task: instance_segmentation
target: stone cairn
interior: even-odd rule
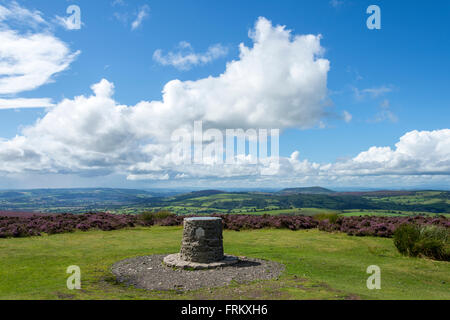
[[[194,218],[188,218],[184,219],[184,226],[182,243],[180,253],[168,255],[164,258],[164,262],[167,266],[187,269],[208,269],[227,266],[238,262],[238,258],[224,255],[222,231],[223,227],[222,219],[214,217],[198,217]]]

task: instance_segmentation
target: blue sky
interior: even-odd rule
[[[69,167],[43,165],[37,169],[25,165],[13,168],[5,165],[0,172],[4,177],[3,188],[13,187],[82,186],[110,185],[126,187],[178,186],[199,184],[240,186],[243,179],[253,186],[273,185],[276,180],[282,185],[300,185],[319,184],[331,186],[413,187],[423,185],[448,186],[449,162],[448,139],[450,92],[450,44],[449,38],[450,3],[446,1],[353,1],[349,0],[323,1],[203,1],[148,1],[132,0],[64,1],[17,1],[16,6],[41,17],[47,22],[34,28],[31,32],[49,34],[62,43],[73,53],[80,51],[64,70],[53,73],[47,80],[31,89],[0,93],[0,99],[47,98],[57,105],[64,99],[92,95],[91,86],[105,79],[114,85],[114,101],[119,105],[134,106],[142,101],[161,101],[163,87],[172,80],[191,81],[219,76],[225,72],[227,63],[239,59],[239,43],[251,49],[253,42],[249,35],[259,17],[264,17],[274,26],[283,25],[294,35],[321,35],[322,58],[328,60],[330,68],[326,75],[327,97],[323,108],[324,116],[307,128],[291,125],[283,126],[280,141],[280,156],[288,159],[294,151],[299,151],[299,160],[324,166],[343,164],[374,147],[390,147],[394,152],[401,137],[413,132],[402,150],[411,150],[407,173],[399,169],[379,170],[368,157],[373,156],[384,169],[398,160],[396,155],[362,155],[369,166],[354,176],[348,163],[344,173],[337,169],[326,178],[311,177],[304,179],[302,175],[308,168],[286,170],[299,170],[298,179],[274,176],[272,181],[249,175],[225,177],[221,174],[196,177],[190,170],[190,179],[175,180],[182,172],[169,167],[147,170],[143,179],[129,179],[130,173],[123,169],[103,169],[97,166],[94,175],[85,166]],[[44,118],[51,108],[4,108],[0,112],[0,136],[6,144],[16,136],[28,136],[21,131],[28,126],[34,126],[38,118]],[[66,8],[74,4],[81,8],[81,29],[69,30],[58,23],[55,17],[67,17]],[[381,30],[368,30],[366,8],[373,3],[381,8]],[[177,65],[170,61],[168,52],[186,54],[207,59],[205,63]],[[0,25],[3,30],[15,30],[25,37],[30,25],[11,16]],[[429,168],[422,168],[427,159],[413,163],[412,158],[432,149],[439,161]],[[51,159],[53,154],[41,148],[32,150]],[[431,140],[429,148],[422,145],[417,139]],[[151,179],[158,170],[164,178]],[[210,50],[212,45],[219,49],[215,56]],[[132,27],[140,12],[142,19]],[[159,49],[163,59],[154,58]],[[7,9],[10,2],[0,2]],[[35,130],[33,134],[40,135],[43,131]],[[61,163],[60,158],[49,161]]]

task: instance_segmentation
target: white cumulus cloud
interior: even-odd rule
[[[52,35],[44,33],[26,34],[20,34],[13,30],[0,30],[0,94],[14,94],[35,89],[51,81],[53,76],[61,71],[66,70],[78,54],[78,52],[73,53],[66,44]]]
[[[184,41],[180,42],[179,46],[181,50],[177,52],[169,52],[168,54],[164,55],[161,49],[156,50],[153,55],[153,59],[159,63],[165,66],[170,65],[178,69],[183,70],[188,70],[194,66],[207,64],[219,58],[224,56],[228,53],[228,49],[220,44],[216,44],[208,48],[207,52],[201,53],[196,53],[194,52],[190,43]]]
[[[0,5],[0,97],[6,98],[27,91],[33,90],[52,81],[55,75],[67,69],[80,52],[72,52],[68,45],[53,35],[50,31],[46,22],[39,11],[31,11],[18,5],[15,1],[8,6]],[[34,107],[39,100],[43,103],[42,107],[48,106],[49,99],[32,99],[27,103],[25,99],[19,98],[9,103],[2,100],[2,105],[9,104],[18,107]],[[40,31],[36,31],[37,27],[42,27]]]
[[[364,176],[398,175],[403,176],[439,175],[448,176],[450,172],[450,129],[433,131],[412,131],[401,137],[395,148],[385,147],[373,147],[351,159],[327,164],[319,164],[301,158],[299,152],[293,153],[291,157],[278,159],[266,158],[261,165],[254,165],[249,157],[238,157],[236,165],[175,164],[172,159],[173,143],[170,138],[174,130],[185,128],[191,132],[194,121],[202,121],[205,129],[211,128],[223,129],[230,128],[255,129],[278,128],[309,128],[319,124],[326,114],[327,80],[329,61],[323,58],[323,49],[320,44],[320,36],[310,35],[294,35],[283,26],[274,26],[266,18],[259,18],[250,34],[253,44],[250,48],[241,43],[239,59],[229,62],[221,75],[192,81],[172,80],[164,86],[161,100],[140,102],[133,106],[120,105],[114,98],[114,84],[105,79],[92,86],[92,94],[63,100],[47,110],[46,114],[33,125],[25,128],[13,139],[0,139],[0,171],[6,174],[37,173],[77,174],[84,176],[120,174],[133,181],[144,180],[227,179],[242,179],[251,177],[255,181],[265,181],[275,175],[280,182],[301,184],[313,181],[347,181]]]
[[[143,101],[134,106],[122,106],[113,99],[114,85],[105,79],[91,87],[95,93],[90,96],[82,96],[63,100],[49,110],[47,114],[35,124],[24,129],[21,135],[11,140],[3,141],[0,145],[1,171],[36,170],[65,173],[72,172],[83,174],[103,174],[115,171],[136,174],[127,170],[138,163],[169,163],[170,153],[168,142],[173,131],[182,128],[191,129],[194,121],[203,120],[205,128],[286,128],[290,127],[305,128],[315,126],[324,115],[324,101],[327,93],[327,77],[329,62],[321,57],[323,50],[320,44],[320,36],[309,35],[294,36],[285,27],[272,25],[267,19],[259,18],[251,34],[253,48],[240,44],[240,59],[228,63],[225,72],[219,76],[192,81],[173,80],[164,85],[162,101]],[[142,174],[153,174],[146,169]]]
[[[399,142],[395,146],[395,150],[388,147],[373,147],[366,151],[361,153],[351,161],[336,167],[337,170],[351,170],[355,173],[364,173],[368,171],[372,174],[442,174],[446,175],[450,174],[450,129],[444,129],[432,131],[419,131],[415,130],[407,133],[400,138]]]

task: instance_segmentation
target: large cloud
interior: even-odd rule
[[[360,153],[355,157],[346,161],[341,161],[331,164],[322,165],[311,163],[306,160],[300,161],[298,152],[294,153],[289,160],[290,166],[285,166],[289,169],[304,176],[321,176],[336,177],[345,176],[349,177],[395,175],[450,175],[450,129],[444,129],[433,131],[411,131],[402,136],[394,149],[387,147],[372,147],[365,151]]]
[[[254,183],[262,183],[267,180],[273,184],[275,178],[278,184],[288,185],[311,184],[329,184],[335,182],[364,186],[364,182],[370,182],[387,185],[398,185],[449,181],[450,171],[450,129],[444,129],[433,131],[411,131],[402,136],[396,144],[394,149],[387,147],[372,147],[349,160],[326,164],[315,163],[305,159],[300,159],[300,154],[297,150],[288,158],[273,159],[269,157],[256,166],[251,164],[248,158],[240,157],[234,166],[224,165],[188,165],[169,168],[167,158],[158,157],[149,163],[134,166],[130,169],[135,172],[128,178],[132,180],[145,179],[145,174],[152,171],[171,172],[173,177],[192,178],[218,178],[239,179],[251,177]],[[434,177],[440,177],[438,181]]]
[[[143,101],[134,106],[121,106],[112,99],[114,85],[105,79],[91,87],[95,93],[89,97],[82,96],[60,102],[33,126],[24,129],[21,135],[12,140],[1,142],[0,155],[3,161],[1,167],[4,171],[31,170],[46,170],[60,172],[82,172],[86,171],[107,172],[124,169],[129,165],[150,161],[156,157],[167,157],[167,144],[173,131],[184,127],[189,129],[195,121],[202,120],[206,127],[223,128],[267,128],[312,127],[323,117],[323,101],[326,97],[329,62],[321,57],[320,36],[292,36],[290,31],[280,26],[275,27],[266,19],[260,17],[250,35],[254,44],[252,48],[240,44],[240,59],[227,64],[225,72],[217,77],[210,77],[196,81],[171,81],[164,86],[162,101]]]
[[[104,175],[112,173],[126,175],[129,180],[240,179],[251,177],[254,182],[275,178],[286,183],[311,183],[315,181],[343,179],[349,181],[360,176],[395,175],[448,175],[450,171],[449,141],[450,134],[448,129],[435,131],[411,132],[401,137],[395,149],[374,147],[350,160],[329,164],[317,164],[301,158],[297,151],[289,158],[266,158],[260,166],[252,164],[248,157],[237,157],[237,165],[175,164],[172,160],[172,149],[171,134],[178,129],[192,130],[194,121],[203,121],[204,129],[247,128],[261,129],[270,128],[307,128],[318,124],[325,114],[323,102],[326,98],[329,62],[322,57],[323,50],[320,44],[320,35],[294,36],[282,26],[274,26],[266,19],[260,18],[249,35],[253,41],[252,48],[241,44],[239,59],[228,63],[223,75],[192,81],[171,81],[164,86],[162,101],[143,101],[134,106],[121,105],[114,100],[114,85],[105,79],[92,86],[93,94],[64,100],[50,109],[46,115],[32,126],[25,128],[20,135],[10,140],[0,140],[0,171],[7,173],[47,172],[85,175]]]
[[[361,153],[350,162],[335,166],[337,170],[350,170],[354,173],[371,174],[389,174],[393,173],[402,174],[442,174],[446,175],[450,174],[450,129],[432,131],[411,131],[402,136],[397,144],[395,150],[388,147],[373,147],[366,151]]]

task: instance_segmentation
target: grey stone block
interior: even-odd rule
[[[182,244],[180,254],[181,259],[188,262],[205,263],[211,263],[220,261],[224,259],[223,240],[222,234],[223,228],[222,218],[210,218],[212,217],[200,218],[186,218],[184,221],[184,227]]]

